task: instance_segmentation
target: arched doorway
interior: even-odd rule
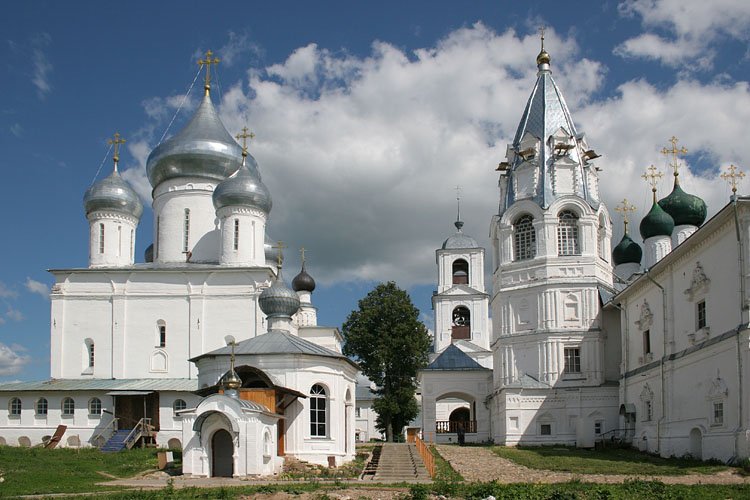
[[[212,456],[212,477],[232,477],[233,473],[233,454],[234,446],[232,438],[229,432],[222,428],[214,433],[211,440]]]
[[[700,460],[702,460],[702,434],[701,430],[697,428],[693,428],[690,432],[690,453],[693,458]]]

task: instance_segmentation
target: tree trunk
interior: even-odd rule
[[[389,442],[393,442],[393,436],[392,423],[389,421],[386,427],[386,441]]]

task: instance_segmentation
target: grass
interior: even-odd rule
[[[495,446],[491,450],[501,457],[530,468],[536,469],[585,474],[662,475],[712,474],[730,469],[729,466],[716,462],[704,462],[687,458],[671,458],[667,459],[630,449],[618,448],[610,448],[602,450],[593,450],[563,447],[509,447]]]
[[[96,449],[54,449],[6,447],[0,446],[0,475],[5,479],[0,485],[0,497],[29,494],[41,494],[91,492],[116,489],[111,487],[101,487],[94,484],[112,479],[108,475],[120,478],[130,477],[147,470],[156,470],[157,466],[156,449],[135,449],[122,452],[105,454]]]

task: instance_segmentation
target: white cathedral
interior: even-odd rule
[[[640,225],[644,250],[626,233],[613,250],[611,216],[599,193],[598,155],[577,130],[561,92],[553,80],[549,54],[543,49],[537,58],[538,76],[505,160],[499,166],[500,205],[490,224],[492,289],[485,287],[485,250],[463,231],[463,222],[436,252],[438,287],[432,299],[435,316],[434,353],[421,373],[421,433],[426,440],[454,443],[462,433],[467,441],[506,444],[594,446],[599,441],[617,441],[660,455],[732,460],[748,457],[750,445],[750,298],[746,267],[750,261],[750,200],[737,196],[706,223],[706,204],[679,187],[676,139],[672,143],[675,182],[673,193],[655,203]],[[338,329],[318,326],[311,296],[316,284],[303,267],[290,290],[281,277],[281,260],[265,233],[271,198],[254,159],[225,130],[211,102],[208,76],[204,100],[183,130],[151,151],[146,168],[153,188],[154,238],[144,263],[134,263],[134,234],[143,209],[137,196],[118,174],[116,148],[114,173],[89,188],[84,201],[90,228],[89,268],[56,270],[51,296],[52,380],[0,385],[0,444],[29,446],[59,438],[61,446],[117,446],[136,437],[184,449],[183,472],[199,476],[264,475],[279,471],[284,456],[335,466],[352,459],[359,408],[356,404],[357,366],[342,354]]]

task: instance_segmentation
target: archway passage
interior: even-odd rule
[[[233,477],[233,441],[229,432],[221,428],[213,434],[211,443],[212,453],[212,477]]]
[[[697,428],[693,428],[690,432],[690,453],[693,458],[698,460],[702,460],[702,434],[701,430]]]
[[[449,424],[450,432],[458,432],[459,427],[465,432],[476,432],[471,418],[471,413],[469,407],[461,407],[452,411],[449,417]]]

